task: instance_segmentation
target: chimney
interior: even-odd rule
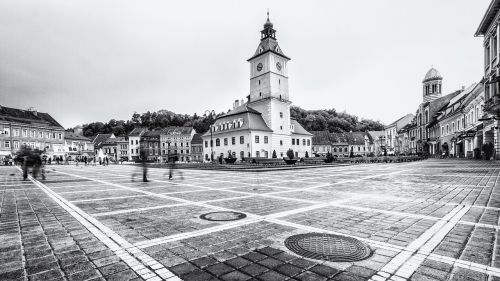
[[[461,89],[463,92],[465,90],[465,86],[462,86]]]
[[[238,107],[239,107],[239,100],[235,100],[233,104],[233,109],[234,109]]]

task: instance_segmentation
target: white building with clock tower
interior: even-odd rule
[[[250,65],[250,92],[246,102],[235,101],[233,109],[226,114],[217,118],[211,130],[203,135],[205,160],[210,160],[210,154],[213,153],[215,159],[220,156],[226,157],[229,151],[238,158],[247,157],[258,157],[271,158],[275,151],[278,158],[285,157],[288,149],[292,149],[297,157],[304,157],[306,152],[311,156],[311,147],[312,135],[308,132],[296,121],[290,117],[290,105],[288,85],[287,63],[291,60],[283,52],[276,39],[276,31],[269,19],[269,14],[261,34],[260,42],[255,53],[248,61]],[[210,143],[210,137],[214,139],[211,147]]]

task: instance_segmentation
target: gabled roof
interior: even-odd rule
[[[370,142],[373,142],[373,140],[377,140],[381,137],[385,137],[385,131],[367,131],[367,135],[369,136]]]
[[[124,137],[117,137],[115,138],[110,138],[106,140],[103,144],[104,145],[117,145],[115,144],[122,142],[120,143],[127,142],[128,144],[128,140]]]
[[[500,9],[500,0],[492,0],[483,17],[475,33],[475,36],[483,36],[487,33],[489,28],[494,20]]]
[[[32,110],[25,110],[7,107],[0,105],[0,121],[4,121],[20,123],[32,125],[36,124],[37,125],[52,127],[56,127],[58,129],[64,129],[52,116],[47,113],[39,112]]]
[[[410,113],[400,118],[384,128],[389,128],[395,126],[397,130],[403,127],[412,121],[413,118],[415,117],[414,114]]]
[[[202,144],[203,142],[202,137],[201,139],[202,134],[197,133],[195,134],[194,135],[191,141],[192,146],[194,144]]]
[[[143,133],[141,137],[148,137],[146,138],[153,137],[159,137],[162,133],[162,131],[160,130],[155,130],[153,131],[147,131]]]
[[[215,122],[212,126],[216,128],[216,130],[212,132],[212,135],[218,135],[230,132],[246,130],[272,132],[272,131],[267,125],[262,117],[261,113],[254,109],[248,106],[248,102],[229,112],[216,118]],[[233,122],[237,120],[242,120],[242,126],[232,126]],[[225,130],[221,130],[222,124],[229,124],[231,128],[226,128]],[[202,136],[210,136],[210,130]]]
[[[146,128],[138,127],[139,128],[134,128],[129,134],[129,136],[137,136],[137,137],[142,135],[143,133],[147,131],[147,129]]]
[[[103,144],[104,142],[110,138],[115,138],[114,134],[99,134],[95,136],[92,141],[93,144],[99,146]]]
[[[193,127],[175,126],[172,126],[168,127],[161,129],[161,134],[191,134],[193,130]]]
[[[301,135],[312,136],[312,134],[303,128],[301,124],[299,124],[296,120],[291,118],[290,123],[291,121],[291,125],[293,125],[294,129],[292,132],[292,135]]]

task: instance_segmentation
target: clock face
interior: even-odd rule
[[[280,71],[282,67],[279,61],[278,63],[277,61],[276,66],[277,70]]]
[[[257,70],[260,72],[261,71],[263,67],[262,63],[259,63],[257,66]]]

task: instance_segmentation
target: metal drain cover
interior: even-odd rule
[[[371,256],[372,251],[367,244],[354,238],[332,234],[318,233],[308,233],[306,234],[300,234],[288,237],[285,241],[285,245],[288,249],[297,254],[309,258],[337,262],[351,262],[365,259]]]
[[[200,218],[205,220],[214,221],[232,221],[242,219],[246,217],[246,214],[237,212],[227,211],[221,211],[219,212],[212,212],[204,214],[201,215]]]

